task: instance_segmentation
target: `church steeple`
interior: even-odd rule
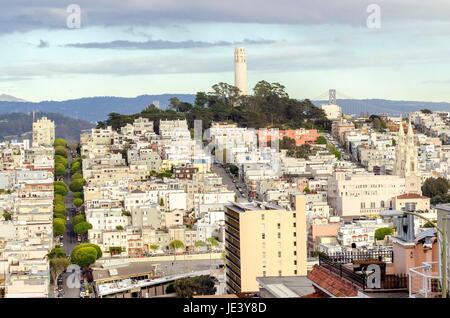
[[[416,193],[421,194],[421,184],[418,167],[418,156],[415,141],[415,137],[411,122],[412,121],[408,121],[408,127],[406,136],[405,137],[403,126],[404,125],[400,124],[396,149],[396,159],[394,165],[394,174],[405,179],[406,185],[405,189],[407,193]]]

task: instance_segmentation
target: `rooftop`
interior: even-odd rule
[[[315,265],[312,270],[312,271],[308,273],[307,277],[320,289],[324,291],[328,294],[333,297],[354,297],[358,296],[358,289],[349,282],[346,281],[333,273],[318,265]]]
[[[311,294],[315,292],[312,281],[304,276],[284,276],[280,277],[261,277],[257,278],[258,281],[268,293],[270,293],[272,297],[281,298],[285,298],[302,297]]]

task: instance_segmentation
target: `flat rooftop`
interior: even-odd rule
[[[145,275],[152,274],[157,266],[148,262],[140,262],[138,263],[130,263],[107,268],[94,268],[93,273],[94,281],[104,281],[118,279],[122,279],[126,277],[140,276]]]
[[[258,277],[257,279],[264,289],[275,297],[278,298],[287,298],[302,297],[311,294],[315,292],[312,281],[305,276],[284,276],[280,277]]]
[[[275,204],[264,202],[255,201],[251,202],[241,203],[233,202],[229,202],[231,203],[225,206],[237,212],[255,211],[266,210],[286,210],[286,208],[280,206]]]

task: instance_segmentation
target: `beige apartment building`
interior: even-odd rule
[[[55,138],[55,126],[54,122],[46,117],[42,117],[33,123],[32,130],[33,139],[32,146],[37,147],[44,145],[48,146],[52,146],[54,142]]]
[[[225,222],[226,226],[225,242],[226,256],[226,280],[228,293],[240,293],[255,292],[260,289],[256,277],[283,276],[307,275],[307,246],[306,223],[306,201],[304,195],[292,195],[290,199],[292,205],[285,207],[267,203],[255,202],[242,204],[234,203],[226,206]]]
[[[374,216],[378,215],[380,211],[394,207],[394,198],[405,193],[405,179],[397,176],[385,175],[361,174],[352,174],[351,171],[341,170],[336,170],[328,181],[328,202],[337,215],[344,217],[363,216]]]

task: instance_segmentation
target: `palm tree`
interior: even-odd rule
[[[218,240],[214,237],[210,237],[207,239],[207,243],[210,255],[210,266],[211,268],[212,258],[212,249],[218,246],[219,244]]]
[[[176,260],[176,250],[183,248],[185,246],[183,242],[179,240],[174,240],[169,243],[170,250],[171,249],[172,249],[174,253],[174,263]]]

